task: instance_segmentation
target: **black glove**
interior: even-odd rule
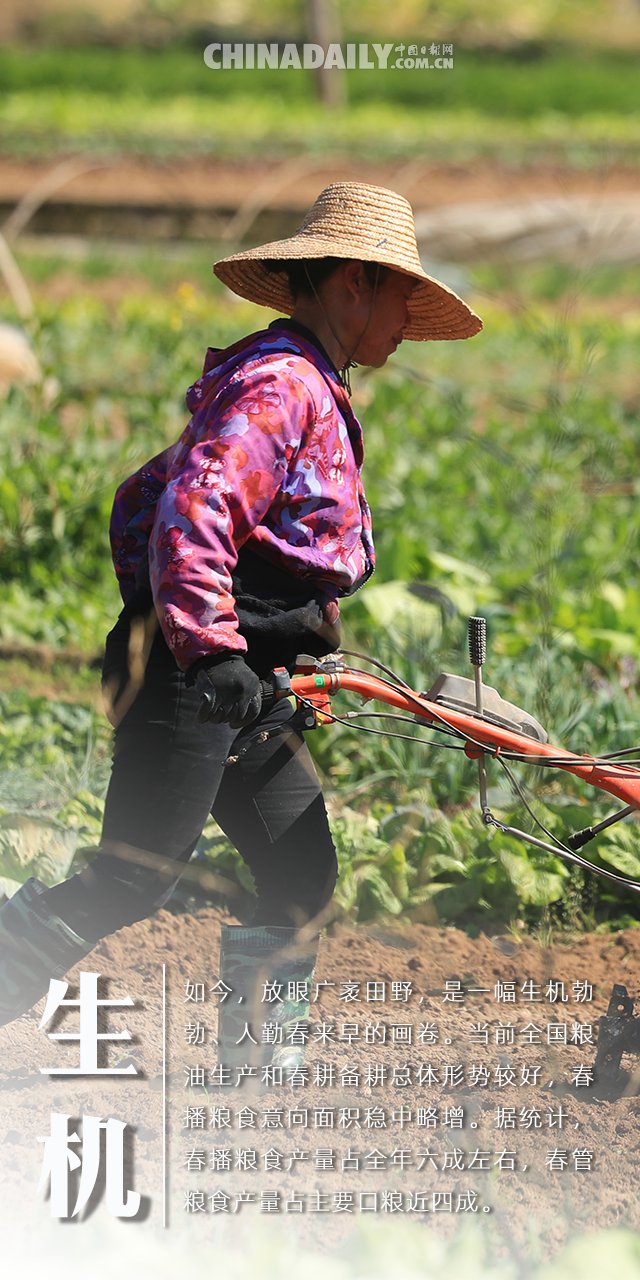
[[[339,649],[341,641],[341,631],[339,607],[335,601],[330,601],[322,605],[315,599],[304,606],[290,611],[284,617],[285,633],[288,629],[293,636],[298,631],[302,640],[307,632],[315,636],[319,650],[318,656]]]
[[[254,662],[258,670],[288,663],[291,654],[303,652],[319,657],[339,649],[341,640],[339,607],[334,600],[322,605],[314,598],[300,606],[293,608],[264,601],[246,594],[235,601],[241,634],[248,640]]]
[[[208,721],[216,723],[228,722],[233,728],[239,728],[254,721],[259,716],[262,700],[260,679],[246,664],[242,654],[231,654],[227,652],[215,658],[201,659],[192,669],[193,677],[190,683],[194,684],[200,695],[207,694],[212,700],[211,709],[206,717]]]

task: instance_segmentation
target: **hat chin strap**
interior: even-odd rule
[[[326,309],[320,297],[310,276],[306,262],[305,271],[308,283],[321,310],[322,314],[333,337],[346,358],[339,371],[341,382],[350,397],[352,392],[349,374],[350,369],[358,367],[352,358],[369,326],[378,288],[380,264],[376,263],[376,273],[369,307],[365,323],[352,349],[351,355],[347,353],[343,343],[334,329]]]

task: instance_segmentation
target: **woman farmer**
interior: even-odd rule
[[[314,921],[332,896],[338,867],[319,782],[289,701],[262,709],[260,680],[275,666],[292,666],[299,651],[322,657],[339,646],[339,599],[360,587],[375,567],[370,518],[362,483],[363,435],[350,403],[348,373],[354,363],[380,368],[402,340],[465,339],[481,330],[481,321],[455,293],[425,273],[419,260],[411,205],[391,191],[357,183],[339,183],[324,189],[294,236],[222,259],[213,269],[230,290],[286,315],[222,351],[209,350],[202,375],[186,397],[192,416],[180,439],[122,484],[116,494],[109,536],[125,609],[107,640],[104,676],[116,741],[100,850],[90,867],[51,889],[30,879],[0,911],[0,1022],[7,1022],[26,1010],[102,937],[153,912],[168,899],[212,812],[253,873],[257,896],[252,926],[223,928],[220,975],[235,992],[247,992],[258,966],[273,964],[280,976],[309,976],[314,954]],[[246,1044],[236,1050],[238,1007],[221,1006],[222,1058],[246,1061]],[[302,956],[282,958],[282,947],[295,941],[303,925],[307,942]],[[305,1016],[283,1003],[270,1017]],[[197,719],[204,693],[208,720]]]

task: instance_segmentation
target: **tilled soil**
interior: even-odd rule
[[[419,925],[358,930],[338,927],[322,941],[314,982],[306,1073],[280,1085],[258,1087],[250,1077],[222,1088],[216,1073],[217,973],[220,924],[234,922],[211,906],[189,915],[163,911],[99,944],[81,968],[100,973],[110,1000],[130,996],[134,1007],[110,1010],[108,1030],[128,1028],[133,1040],[106,1048],[107,1068],[135,1066],[137,1075],[47,1075],[42,1068],[78,1066],[79,1044],[48,1039],[50,1027],[74,1029],[77,1011],[64,1011],[44,1030],[37,1025],[42,1006],[0,1031],[0,1202],[7,1226],[31,1241],[50,1230],[50,1208],[37,1184],[52,1115],[115,1117],[130,1126],[124,1187],[141,1191],[146,1223],[162,1233],[163,1214],[171,1232],[206,1237],[222,1229],[239,1242],[276,1217],[305,1247],[332,1251],[343,1244],[366,1216],[423,1223],[448,1235],[473,1218],[510,1257],[552,1257],[571,1236],[612,1226],[640,1229],[640,1204],[636,1186],[640,1139],[638,1116],[640,1058],[626,1051],[611,1078],[593,1074],[600,1016],[606,1014],[613,983],[622,983],[634,1000],[640,993],[640,930],[582,937],[548,946],[507,936],[470,938],[461,931]],[[109,1212],[103,1198],[93,1213],[98,1225]]]
[[[565,239],[583,262],[586,245],[597,244],[598,254],[615,233],[631,239],[630,246],[609,247],[612,258],[637,255],[632,200],[639,188],[637,167],[605,162],[583,171],[550,161],[525,161],[508,165],[490,158],[452,165],[421,156],[405,163],[375,162],[335,156],[329,160],[302,155],[278,161],[270,159],[232,162],[214,156],[161,162],[125,155],[108,158],[54,154],[47,162],[0,156],[0,219],[7,217],[6,231],[9,238],[26,229],[35,235],[160,240],[254,243],[291,233],[322,188],[334,181],[358,180],[390,187],[408,198],[422,219],[418,231],[430,254],[452,261],[498,252],[506,240],[506,250],[521,257],[523,241],[530,241],[539,256],[562,254]],[[449,225],[449,210],[455,210],[454,222]]]
[[[107,159],[59,154],[46,161],[20,159],[0,154],[0,186],[3,202],[17,201],[27,193],[40,192],[43,180],[51,183],[49,196],[82,203],[196,206],[202,208],[234,211],[243,206],[254,208],[264,205],[277,210],[304,212],[323,187],[333,181],[355,180],[390,186],[406,195],[416,208],[425,209],[460,203],[509,198],[636,193],[639,187],[637,166],[605,162],[599,167],[569,169],[564,163],[525,161],[508,166],[499,161],[481,157],[470,163],[445,164],[422,156],[409,162],[374,162],[336,156],[326,159],[299,156],[274,163],[251,160],[232,162],[215,156],[161,161],[123,155]]]

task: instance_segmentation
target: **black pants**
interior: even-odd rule
[[[294,712],[290,701],[282,701],[251,725],[236,731],[229,726],[197,723],[198,693],[188,687],[159,631],[152,645],[140,691],[116,730],[112,773],[105,806],[101,850],[88,868],[47,892],[47,905],[87,941],[96,940],[153,912],[167,900],[196,845],[210,812],[251,869],[258,892],[253,924],[298,925],[316,916],[331,898],[337,875],[337,861],[318,778],[304,739],[289,723]],[[106,669],[111,672],[125,661],[128,630],[119,623],[107,641]],[[224,766],[228,755],[239,755],[238,763]],[[263,730],[277,730],[262,742]]]

